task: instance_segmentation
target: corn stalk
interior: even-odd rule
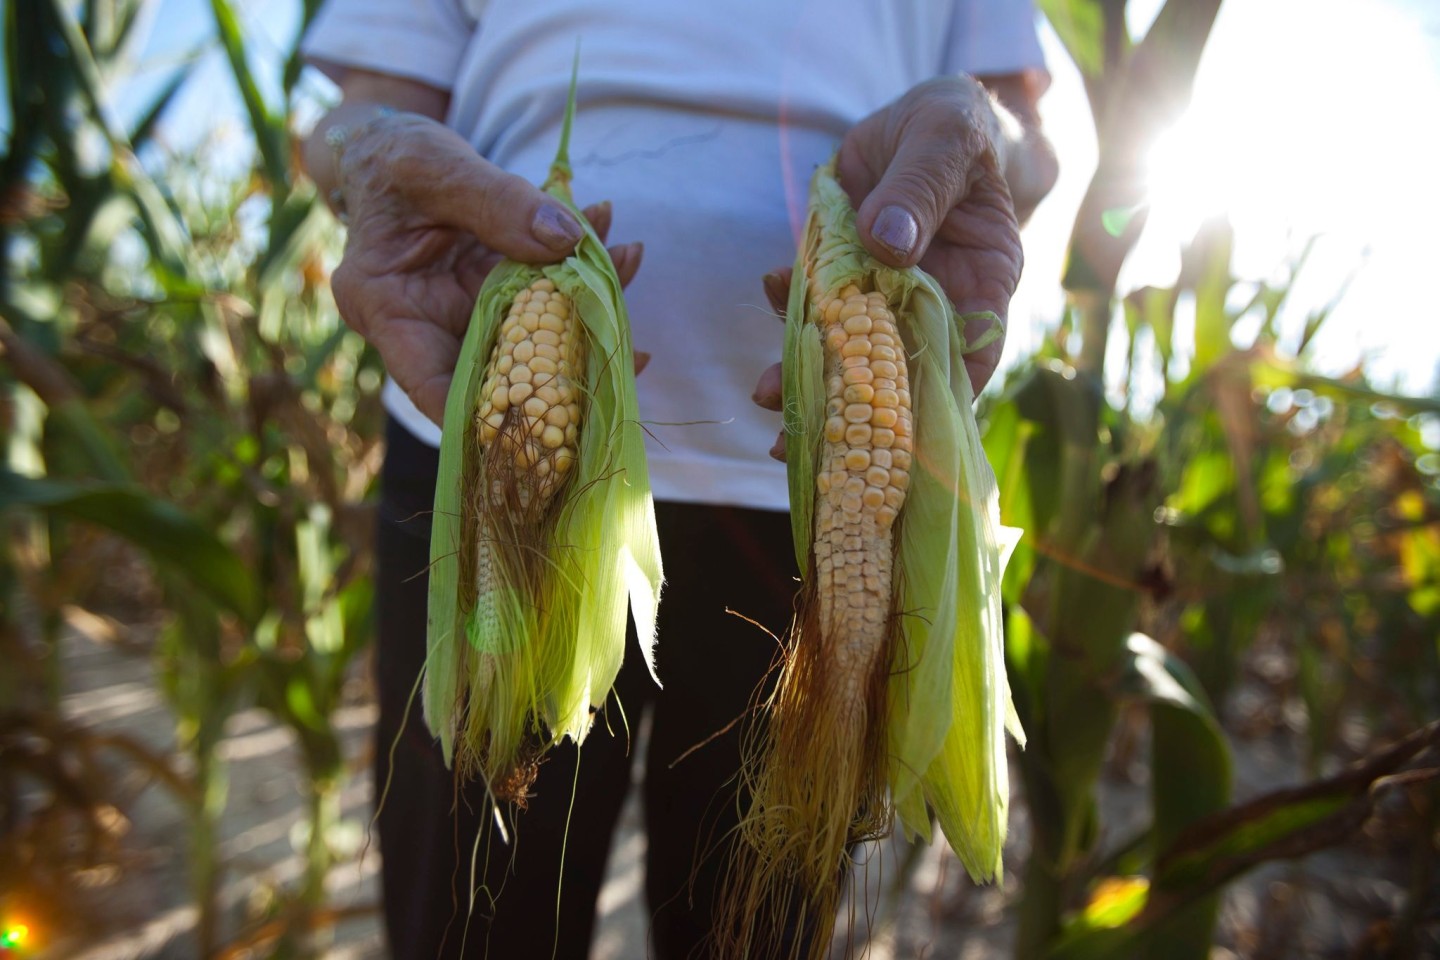
[[[188,801],[193,896],[200,912],[197,953],[211,956],[231,934],[213,899],[226,867],[214,853],[225,797],[225,772],[215,752],[230,713],[247,702],[263,705],[296,734],[304,767],[310,831],[304,875],[286,926],[297,953],[314,951],[313,918],[322,916],[344,763],[331,718],[368,629],[368,512],[361,503],[375,474],[378,362],[339,323],[325,289],[324,260],[335,251],[323,206],[297,176],[289,124],[297,97],[299,54],[288,55],[279,99],[267,99],[254,75],[242,21],[225,0],[212,2],[216,34],[254,126],[257,176],[225,185],[206,180],[204,157],[166,156],[152,134],[188,78],[191,59],[181,63],[153,102],[125,117],[112,100],[129,75],[147,0],[40,1],[6,6],[6,59],[13,131],[0,166],[0,245],[7,266],[0,276],[0,414],[23,429],[10,440],[0,486],[4,520],[44,534],[49,558],[27,575],[0,578],[14,597],[53,635],[60,603],[84,602],[86,583],[56,580],[56,570],[87,566],[67,561],[80,526],[105,530],[130,542],[152,566],[169,620],[157,649],[157,669],[197,779]],[[257,236],[237,229],[236,209],[258,194],[268,207],[268,223]]]

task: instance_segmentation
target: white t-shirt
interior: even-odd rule
[[[638,383],[640,415],[646,421],[652,485],[657,499],[785,510],[788,506],[784,466],[768,458],[780,418],[750,402],[758,374],[779,358],[782,327],[766,303],[761,275],[792,262],[811,171],[828,157],[852,124],[927,78],[957,71],[996,76],[1043,66],[1030,0],[382,0],[327,0],[304,41],[306,56],[337,80],[348,66],[408,77],[452,92],[447,122],[495,164],[540,183],[555,152],[577,38],[581,42],[578,108],[571,144],[575,197],[580,206],[609,199],[615,212],[609,242],[644,241],[644,264],[626,292],[636,349],[653,355]],[[439,430],[391,383],[385,389],[386,408],[421,439],[438,446]]]

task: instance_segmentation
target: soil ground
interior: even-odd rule
[[[1371,920],[1392,915],[1405,903],[1406,867],[1391,844],[1363,837],[1338,851],[1258,870],[1227,890],[1212,958],[1341,958],[1361,955]],[[185,857],[188,830],[186,813],[161,787],[117,782],[126,824],[119,869],[101,877],[87,896],[86,921],[52,943],[40,956],[96,960],[193,957],[197,915],[191,903]],[[1023,798],[1016,798],[1006,853],[1007,881],[1000,887],[975,888],[949,850],[937,845],[916,852],[908,882],[897,892],[894,879],[908,850],[894,840],[873,850],[860,880],[868,883],[867,901],[881,905],[868,955],[876,960],[919,957],[994,960],[1009,956],[1014,934],[1013,909],[1030,834]],[[228,921],[237,926],[268,903],[273,891],[293,884],[302,872],[298,833],[302,815],[297,751],[290,733],[253,708],[233,716],[221,751],[229,773],[228,799],[221,823],[220,853],[227,867],[219,893]],[[155,682],[146,643],[115,644],[73,624],[64,639],[65,715],[75,723],[136,738],[158,752],[173,750],[176,726]],[[360,853],[371,808],[368,735],[376,710],[362,683],[335,719],[345,742],[349,775],[343,790],[343,814],[354,853],[329,874],[332,903],[350,918],[334,926],[327,955],[332,960],[368,960],[385,956],[378,912],[378,852]],[[644,845],[638,804],[633,794],[621,817],[599,913],[593,960],[630,960],[647,956],[642,867]],[[1226,713],[1237,763],[1235,796],[1240,800],[1302,780],[1302,737],[1287,723],[1255,723],[1256,716],[1276,709],[1260,691],[1242,690]],[[1099,796],[1107,840],[1114,842],[1144,824],[1144,743],[1132,740],[1110,763]],[[865,940],[866,911],[860,910],[858,939]]]

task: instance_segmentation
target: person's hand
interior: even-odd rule
[[[958,314],[992,311],[1002,322],[1002,337],[966,356],[966,365],[976,395],[990,382],[1004,347],[1003,325],[1022,270],[1023,259],[1018,223],[1004,174],[1005,160],[1000,125],[985,89],[971,77],[951,76],[922,83],[893,104],[860,121],[843,140],[837,163],[838,178],[857,208],[857,226],[862,242],[875,257],[892,266],[905,267],[918,263],[949,294]],[[975,321],[963,333],[973,343],[988,329],[988,321]]]
[[[857,228],[862,242],[877,259],[896,268],[918,264],[938,281],[961,314],[991,311],[1004,323],[1023,263],[1017,219],[1004,176],[1003,137],[986,91],[968,77],[946,77],[921,84],[893,103],[862,120],[844,137],[837,160],[837,177],[857,208]],[[991,380],[1005,343],[1003,336],[966,357],[966,367],[976,394]],[[781,366],[775,365],[762,374],[754,395],[755,402],[768,409],[781,409]],[[791,270],[785,268],[765,277],[765,289],[773,307],[784,314]],[[988,329],[987,321],[969,323],[963,334],[973,343]],[[783,459],[782,441],[770,453]]]
[[[464,139],[438,122],[410,114],[397,114],[374,119],[343,148],[341,176],[350,226],[343,260],[331,279],[341,317],[377,349],[390,375],[425,415],[439,424],[465,332],[483,279],[502,257],[538,264],[559,261],[572,252],[583,232],[571,213],[535,186],[484,161]],[[634,242],[610,250],[623,285],[636,275],[643,250]],[[586,209],[585,215],[602,239],[610,228],[609,203]]]

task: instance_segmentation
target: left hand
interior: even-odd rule
[[[937,280],[961,314],[991,310],[1003,323],[1023,265],[1018,222],[1004,174],[1004,147],[998,122],[985,89],[970,77],[954,76],[927,81],[855,125],[842,141],[837,163],[838,177],[857,209],[857,228],[862,242],[877,259],[896,268],[918,265]],[[976,395],[989,381],[1003,352],[1003,336],[964,359]],[[762,373],[753,398],[762,408],[781,409],[780,364]],[[765,288],[773,306],[783,314],[788,296],[789,267],[766,277]],[[968,324],[964,336],[973,341],[985,332],[988,323]],[[784,451],[779,441],[771,456]]]

